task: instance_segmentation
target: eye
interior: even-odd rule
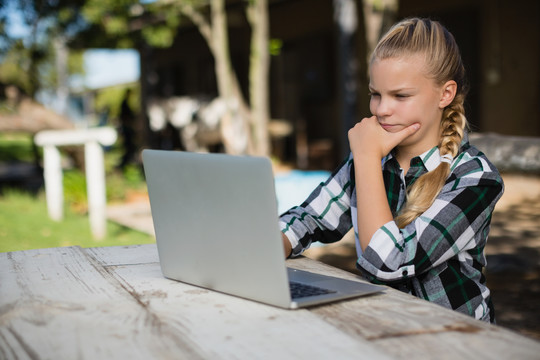
[[[408,94],[396,94],[396,96],[395,94],[396,98],[403,99],[410,97],[410,95]]]
[[[379,96],[379,93],[374,92],[370,92],[369,91],[368,96],[373,97]]]

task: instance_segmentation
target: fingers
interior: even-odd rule
[[[418,131],[420,127],[420,123],[416,123],[411,125],[396,133],[397,134],[401,137],[401,141],[400,142],[412,135]]]
[[[390,150],[395,147],[400,145],[403,141],[413,135],[419,130],[421,124],[415,123],[397,132],[393,133],[388,133],[388,134],[391,139],[390,141],[389,139],[388,145],[390,145]]]
[[[409,137],[418,131],[420,124],[416,123],[406,127],[398,131],[394,131],[388,130],[379,124],[376,117],[374,116],[369,118],[365,118],[349,130],[348,136],[352,154],[359,153],[374,154],[382,158],[388,154],[393,148],[397,146]]]
[[[409,136],[415,133],[420,128],[420,124],[419,123],[415,123],[411,125],[404,129],[404,131],[408,131],[409,132],[408,136]]]

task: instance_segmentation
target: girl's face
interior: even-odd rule
[[[450,103],[445,101],[445,92],[443,88],[447,85],[439,86],[433,79],[428,77],[423,70],[425,61],[422,56],[399,57],[380,60],[376,58],[371,65],[369,89],[371,93],[370,110],[373,115],[377,117],[379,123],[387,132],[396,132],[414,123],[420,123],[421,127],[415,134],[407,138],[398,146],[398,150],[406,148],[416,156],[439,144],[440,133],[439,128],[443,109]]]

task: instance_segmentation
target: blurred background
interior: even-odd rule
[[[99,246],[150,243],[154,241],[140,157],[142,148],[153,148],[271,156],[275,165],[278,202],[289,204],[293,196],[304,195],[348,154],[347,129],[369,113],[367,60],[379,37],[396,21],[409,16],[429,17],[441,21],[454,35],[462,51],[471,89],[466,105],[467,116],[471,124],[472,140],[502,171],[507,190],[495,214],[488,249],[488,282],[493,291],[499,323],[540,340],[540,177],[540,2],[536,0],[226,0],[5,0],[0,2],[0,252],[55,246]],[[110,126],[118,132],[118,143],[104,148],[109,220],[105,239],[95,239],[89,230],[83,146],[61,147],[65,217],[60,223],[48,219],[44,193],[43,149],[35,144],[34,135],[45,130],[89,129]],[[310,256],[354,272],[354,248],[346,241],[337,246],[310,249]]]

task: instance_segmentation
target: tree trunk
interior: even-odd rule
[[[372,0],[363,0],[365,30],[368,48],[367,55],[369,57],[374,49],[380,37],[392,26],[396,19],[396,16],[399,4],[398,0],[384,0],[380,1]]]
[[[269,114],[269,105],[268,80],[270,62],[269,53],[269,29],[268,6],[267,0],[250,0],[247,9],[247,18],[250,23],[252,32],[251,38],[249,88],[251,110],[250,133],[253,140],[253,150],[256,155],[267,156],[270,154],[270,143],[268,130]]]
[[[249,112],[244,102],[240,88],[231,64],[229,48],[228,33],[225,5],[225,0],[211,0],[211,41],[210,48],[214,56],[215,62],[215,67],[219,96],[224,98],[227,103],[228,110],[221,123],[224,144],[228,153],[237,154],[251,153],[248,124]]]
[[[221,124],[224,141],[227,152],[235,154],[246,154],[268,155],[270,151],[270,144],[268,132],[269,110],[268,77],[270,63],[269,59],[268,40],[269,34],[268,5],[267,0],[249,0],[247,7],[247,14],[252,31],[250,62],[250,108],[246,103],[230,60],[228,33],[225,4],[225,0],[210,0],[210,23],[192,6],[184,2],[181,11],[191,19],[207,42],[215,61],[215,67],[219,96],[227,101],[228,111]]]
[[[61,115],[66,116],[67,112],[69,92],[68,79],[69,76],[68,71],[68,63],[69,51],[66,45],[66,38],[62,36],[57,36],[54,40],[54,45],[56,56],[55,61],[57,76],[57,86],[56,93],[57,101],[55,110]]]
[[[342,146],[339,150],[339,159],[345,158],[350,150],[348,143],[348,130],[353,127],[357,120],[357,103],[358,95],[357,68],[358,68],[354,42],[358,27],[358,14],[355,0],[334,0],[334,17],[337,30],[337,51],[339,62],[338,70],[339,116],[341,124],[341,128],[339,142]]]

